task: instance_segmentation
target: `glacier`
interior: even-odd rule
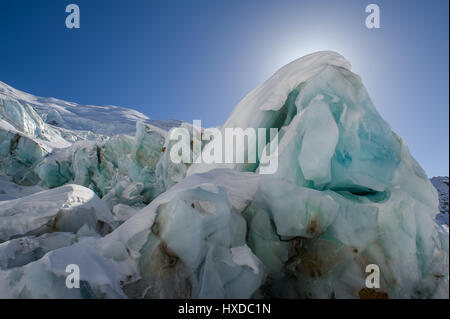
[[[449,298],[449,229],[435,219],[439,211],[438,193],[401,138],[394,133],[375,108],[359,76],[351,72],[351,64],[337,53],[326,51],[305,56],[286,65],[245,97],[220,128],[278,128],[278,169],[274,174],[260,175],[259,160],[255,165],[237,164],[173,163],[169,155],[174,143],[168,138],[171,128],[182,126],[189,130],[191,142],[203,133],[190,124],[177,121],[156,121],[126,108],[84,106],[51,98],[38,98],[0,83],[0,298],[378,298]],[[68,264],[77,264],[80,270],[80,289],[68,289],[65,284]],[[365,287],[367,265],[376,264],[380,270],[380,288]],[[211,145],[205,142],[195,157],[211,150]],[[249,143],[236,146],[245,149]]]

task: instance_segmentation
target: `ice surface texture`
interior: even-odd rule
[[[28,178],[45,188],[57,188],[14,200],[0,202],[0,253],[0,297],[89,298],[357,298],[374,297],[403,298],[449,298],[448,232],[434,220],[439,211],[437,192],[418,163],[412,158],[403,140],[394,133],[375,109],[359,77],[350,71],[351,65],[338,53],[319,52],[299,59],[285,66],[241,101],[221,129],[229,127],[279,128],[279,167],[274,175],[258,175],[258,165],[210,164],[173,164],[167,156],[172,146],[164,131],[143,123],[137,124],[136,136],[120,135],[90,139],[71,132],[80,141],[55,149],[42,147],[44,138],[33,127],[32,134],[2,115],[2,171],[24,177],[28,171],[34,173]],[[72,263],[79,265],[81,277],[80,289],[66,289],[65,284],[65,266]],[[380,267],[380,289],[366,289],[366,267],[371,263]],[[20,153],[14,141],[16,135],[26,137],[39,151]],[[46,121],[67,122],[63,115],[48,112]],[[59,135],[64,131],[50,125]],[[66,183],[80,184],[79,189]]]

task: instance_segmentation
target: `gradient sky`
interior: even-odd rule
[[[321,50],[332,50],[341,53],[352,63],[354,72],[360,75],[375,105],[383,117],[406,142],[414,156],[430,176],[449,174],[449,0],[422,1],[324,0],[192,0],[188,1],[110,0],[0,0],[0,80],[18,89],[40,96],[50,96],[83,104],[105,105],[110,104],[134,108],[155,119],[202,120],[203,126],[217,126],[223,123],[239,100],[283,65],[306,54]],[[81,29],[70,30],[65,27],[65,6],[70,3],[79,4],[81,12]],[[366,17],[365,8],[368,3],[379,4],[381,12],[381,29],[367,29],[364,22]]]

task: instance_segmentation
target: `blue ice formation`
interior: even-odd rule
[[[65,120],[59,113],[49,112],[47,124],[25,103],[26,97],[17,100],[3,92],[0,96],[0,169],[6,178],[23,186],[37,184],[45,190],[19,199],[0,202],[0,297],[17,298],[252,298],[449,298],[449,232],[434,219],[439,212],[437,192],[420,166],[412,157],[402,139],[393,132],[374,107],[359,77],[350,71],[351,65],[335,52],[317,52],[288,64],[251,92],[239,103],[221,129],[237,127],[278,128],[279,165],[276,174],[260,175],[258,167],[235,164],[173,163],[168,155],[173,144],[168,138],[165,130],[138,122],[135,136],[90,134],[55,125]],[[77,264],[80,269],[80,289],[66,289],[66,264]],[[376,265],[379,270],[379,287],[366,287],[368,265]],[[211,149],[206,143],[203,153]],[[41,201],[37,209],[32,202]]]

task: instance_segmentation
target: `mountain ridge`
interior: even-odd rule
[[[0,98],[9,98],[14,99],[24,104],[31,105],[46,123],[55,126],[65,129],[81,131],[90,131],[96,134],[100,134],[110,136],[120,134],[124,134],[133,135],[135,132],[136,122],[140,121],[166,130],[180,125],[183,121],[175,120],[155,120],[136,110],[124,107],[112,105],[99,106],[91,105],[83,105],[51,97],[41,97],[18,90],[5,83],[0,80]]]

